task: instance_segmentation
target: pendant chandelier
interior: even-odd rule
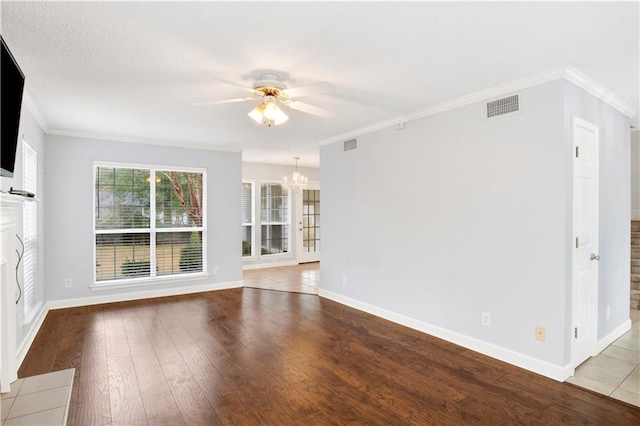
[[[290,179],[286,175],[283,179],[283,184],[281,185],[285,188],[294,190],[296,193],[298,189],[307,189],[308,178],[304,176],[298,172],[298,163],[299,157],[294,157],[295,163],[295,169]]]

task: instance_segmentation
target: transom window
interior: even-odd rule
[[[205,187],[205,170],[144,167],[124,165],[96,164],[95,169],[95,209],[94,218],[95,240],[95,282],[102,284],[124,280],[146,280],[168,276],[206,273]]]

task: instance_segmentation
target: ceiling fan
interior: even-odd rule
[[[332,86],[327,82],[320,82],[298,87],[290,88],[280,78],[278,74],[269,72],[262,74],[258,80],[253,83],[252,87],[247,87],[238,83],[218,78],[214,80],[248,91],[252,95],[247,97],[196,103],[191,105],[199,106],[214,105],[250,101],[259,101],[259,104],[247,114],[256,122],[269,126],[278,125],[287,121],[288,117],[279,105],[313,115],[328,119],[334,118],[336,114],[331,111],[297,100],[298,98],[330,90]]]

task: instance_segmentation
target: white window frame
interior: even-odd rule
[[[23,272],[22,276],[23,280],[22,287],[23,301],[24,323],[27,324],[31,322],[38,310],[40,303],[38,291],[38,244],[38,209],[37,200],[33,199],[27,199],[23,205],[23,236],[22,241],[24,246],[23,259]],[[27,191],[37,194],[38,172],[38,153],[23,137],[22,163],[22,188]],[[33,176],[28,179],[27,173],[32,172]],[[32,168],[28,163],[31,159],[34,164]],[[32,223],[26,223],[30,219]]]
[[[251,239],[251,253],[248,255],[242,255],[243,260],[254,260],[256,257],[256,226],[255,222],[256,214],[255,198],[256,190],[256,184],[255,180],[250,180],[242,179],[242,185],[247,184],[251,184],[251,222],[243,222],[241,227],[251,226],[250,241]]]
[[[137,229],[96,230],[95,212],[96,208],[96,198],[94,193],[92,210],[93,220],[93,284],[88,287],[96,290],[129,287],[162,283],[169,281],[190,281],[196,279],[204,279],[209,278],[207,260],[207,169],[190,167],[151,164],[93,161],[93,189],[95,193],[96,181],[96,168],[101,167],[136,169],[150,170],[150,221],[149,228]],[[202,224],[198,227],[186,227],[156,228],[156,185],[155,172],[159,171],[194,172],[203,174],[202,201]],[[139,233],[150,235],[150,255],[151,265],[149,277],[145,277],[97,281],[96,254],[96,236],[101,234]],[[156,233],[185,232],[187,230],[202,232],[202,245],[203,251],[202,272],[157,276],[156,265]]]
[[[266,184],[282,186],[282,181],[277,181],[265,180],[260,182],[260,191],[258,199],[259,201],[255,211],[259,212],[259,223],[257,227],[260,227],[259,236],[260,253],[255,254],[258,257],[274,258],[279,257],[289,257],[293,256],[292,243],[292,222],[291,217],[292,198],[291,194],[292,192],[289,188],[285,188],[287,195],[287,211],[286,224],[288,228],[287,237],[287,252],[282,253],[262,254],[262,225],[273,225],[284,224],[281,222],[262,222],[262,185]]]

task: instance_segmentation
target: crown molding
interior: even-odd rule
[[[346,140],[379,130],[391,127],[446,111],[509,94],[528,88],[553,81],[564,79],[572,83],[606,103],[630,118],[634,117],[637,111],[606,89],[573,68],[569,66],[555,69],[476,92],[435,105],[426,109],[403,115],[352,131],[348,132],[320,141],[319,145],[325,145]]]
[[[109,141],[133,143],[160,146],[195,149],[210,151],[233,152],[242,152],[242,149],[234,146],[214,146],[196,143],[187,143],[180,141],[146,138],[131,137],[119,135],[106,135],[98,133],[70,131],[51,129],[44,132],[49,135],[56,136],[62,136]]]
[[[629,118],[634,117],[638,112],[637,110],[616,96],[608,90],[591,79],[584,74],[571,67],[567,67],[564,71],[563,78],[584,90],[612,107],[622,113]]]

